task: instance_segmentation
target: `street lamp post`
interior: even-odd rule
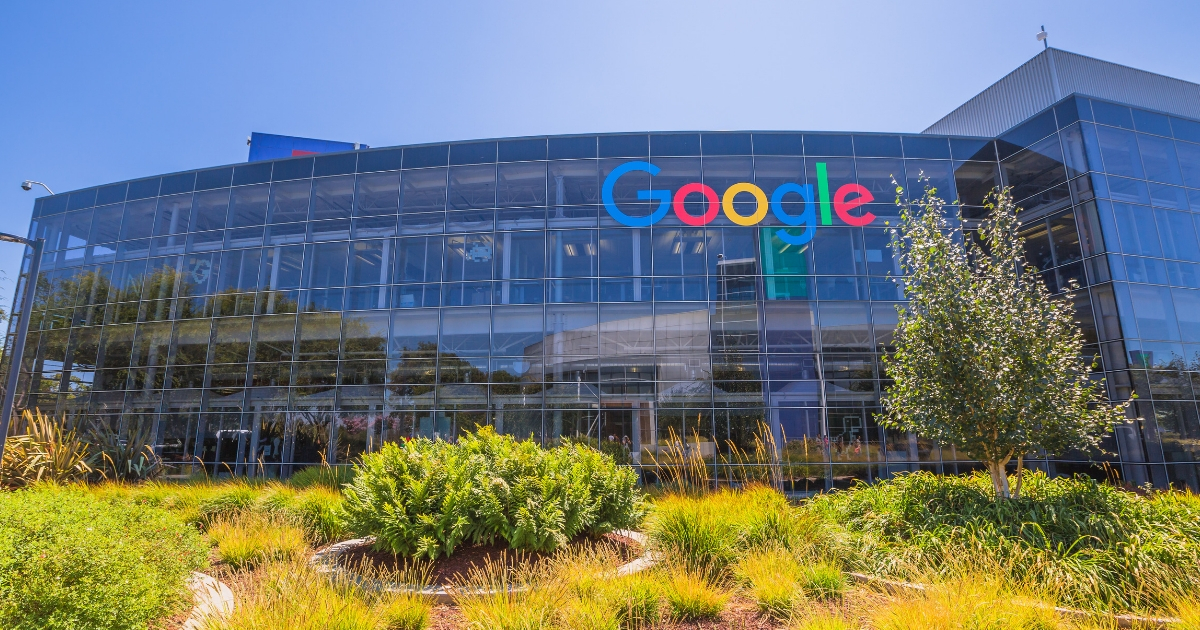
[[[0,241],[20,243],[32,248],[32,257],[26,278],[25,290],[22,300],[17,327],[17,335],[12,348],[9,371],[2,410],[0,408],[0,459],[2,457],[16,399],[20,367],[27,337],[42,254],[45,242],[44,238],[28,239],[0,232]]]

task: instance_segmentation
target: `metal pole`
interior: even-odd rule
[[[2,458],[5,444],[15,404],[21,364],[29,326],[40,267],[40,263],[45,242],[44,238],[38,238],[30,242],[25,242],[32,247],[32,258],[27,277],[17,328],[17,335],[13,345],[7,385],[2,409],[0,409],[0,458]]]

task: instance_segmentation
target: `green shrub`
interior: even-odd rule
[[[672,494],[661,498],[656,502],[647,529],[651,544],[671,561],[682,564],[690,570],[707,572],[711,578],[724,571],[739,555],[748,550],[782,545],[795,550],[810,550],[819,544],[819,520],[792,507],[780,492],[764,486],[752,486],[741,490],[725,490],[700,496]]]
[[[685,621],[717,618],[725,606],[729,597],[727,593],[712,584],[701,575],[677,568],[669,574],[665,590],[665,594],[672,618]]]
[[[207,549],[199,533],[164,510],[118,499],[107,501],[79,489],[40,485],[26,490],[0,494],[0,626],[8,630],[39,629],[120,629],[145,628],[148,622],[188,608],[191,598],[185,582],[191,571],[203,565]]]
[[[387,597],[376,604],[376,613],[380,621],[381,630],[424,630],[429,627],[430,619],[430,605],[426,599],[421,597],[407,594],[400,594]]]
[[[864,572],[908,578],[949,571],[1003,574],[1011,581],[1056,594],[1065,604],[1090,609],[1143,609],[1168,607],[1174,598],[1194,594],[1194,585],[1200,582],[1200,497],[1171,491],[1144,497],[1084,478],[1050,478],[1042,473],[1026,473],[1020,499],[996,500],[989,475],[939,476],[927,473],[914,473],[813,498],[807,508],[826,520],[827,528],[839,530],[847,564]]]
[[[40,482],[65,483],[85,480],[93,471],[99,456],[75,429],[66,429],[60,419],[37,412],[24,410],[13,429],[24,425],[25,433],[7,436],[3,456],[0,460],[0,485],[9,488],[19,488]]]
[[[807,596],[818,598],[833,598],[842,596],[846,586],[846,578],[842,571],[837,567],[827,562],[821,562],[805,567],[800,574],[800,586]]]
[[[477,434],[464,435],[454,444],[420,438],[403,444],[386,444],[381,450],[364,457],[353,483],[346,487],[344,507],[351,527],[360,534],[376,535],[379,547],[401,555],[433,558],[449,555],[462,544],[503,542],[515,549],[552,551],[579,534],[598,534],[636,525],[644,510],[633,470],[616,465],[610,457],[588,447],[571,443],[546,450],[531,441],[518,441],[485,427]]]
[[[232,519],[248,512],[287,519],[302,526],[312,543],[323,544],[345,538],[347,531],[341,507],[342,497],[338,491],[321,485],[314,485],[306,489],[299,489],[274,481],[231,480],[218,482],[190,482],[186,483],[156,482],[134,485],[115,483],[98,484],[92,487],[93,493],[108,497],[119,497],[148,505],[163,507],[179,515],[184,521],[206,529],[214,522]]]
[[[252,568],[269,561],[295,560],[305,556],[308,549],[305,530],[286,517],[269,515],[255,512],[245,512],[231,517],[221,517],[210,524],[207,531],[210,538],[216,545],[217,557],[235,569]]]
[[[659,576],[648,571],[621,576],[601,583],[599,591],[600,598],[608,603],[609,609],[615,611],[620,627],[634,630],[655,627],[662,619],[663,614],[662,605],[663,590],[658,580]]]
[[[303,559],[268,563],[257,569],[253,580],[245,580],[234,585],[237,605],[226,619],[210,619],[204,626],[204,630],[400,630],[424,630],[428,625],[431,602],[424,596],[381,593],[365,586],[372,581],[391,577],[384,574],[371,575],[365,580],[320,574]]]
[[[309,466],[291,475],[286,482],[290,486],[303,489],[318,486],[326,487],[335,490],[340,490],[344,485],[353,481],[354,475],[354,468],[346,465],[334,466],[324,465],[320,466]]]
[[[791,553],[781,548],[772,548],[751,552],[741,557],[733,568],[734,575],[756,605],[760,613],[783,619],[787,619],[804,599],[801,583],[803,571],[800,565]]]

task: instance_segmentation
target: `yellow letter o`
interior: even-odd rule
[[[765,217],[768,210],[768,200],[763,190],[754,184],[747,182],[739,182],[729,187],[723,195],[722,206],[724,213],[733,223],[743,226],[751,226],[757,224]],[[758,206],[756,210],[750,217],[744,217],[736,213],[733,203],[736,195],[745,192],[752,193]]]

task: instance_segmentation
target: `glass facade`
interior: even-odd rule
[[[797,471],[788,483],[794,492],[820,490],[909,470],[962,471],[975,465],[919,437],[881,429],[875,421],[886,380],[878,358],[887,351],[903,297],[885,226],[897,218],[893,179],[915,191],[926,176],[971,228],[991,187],[1009,184],[1022,201],[1030,258],[1056,291],[1077,280],[1080,322],[1115,399],[1137,391],[1139,416],[1110,439],[1111,467],[1132,482],[1196,484],[1197,414],[1191,382],[1200,396],[1200,317],[1188,307],[1200,303],[1200,244],[1190,208],[1200,212],[1200,123],[1072,96],[997,139],[915,135],[800,133],[683,133],[562,136],[388,148],[234,165],[110,185],[38,199],[30,234],[47,239],[22,375],[19,405],[60,414],[67,422],[126,432],[153,427],[163,458],[177,470],[279,476],[315,462],[345,463],[385,442],[419,435],[448,438],[482,425],[549,443],[565,437],[595,441],[634,465],[647,463],[680,436],[718,469],[769,430]],[[634,159],[662,170],[620,179],[613,198],[630,216],[651,214],[638,189],[671,190],[699,181],[720,194],[737,182],[753,182],[768,195],[785,182],[816,185],[819,169],[833,188],[854,182],[875,195],[870,226],[822,225],[803,247],[786,243],[775,216],[747,228],[722,215],[701,228],[669,215],[651,227],[630,228],[612,219],[602,203],[602,183],[613,169]],[[1097,471],[1085,455],[1045,455],[1036,465],[1058,472]],[[695,217],[705,212],[699,195],[684,204]],[[753,214],[747,195],[733,203],[743,215]]]

